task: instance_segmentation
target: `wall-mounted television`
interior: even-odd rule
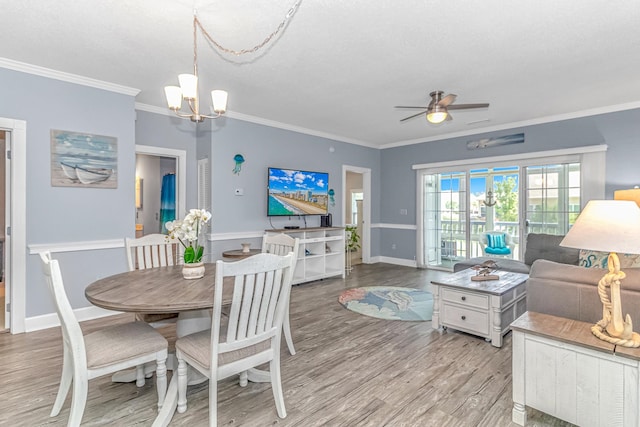
[[[268,216],[326,215],[328,211],[328,173],[305,171],[268,167]]]

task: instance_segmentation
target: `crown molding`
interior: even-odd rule
[[[249,115],[228,110],[224,116],[234,119],[252,123],[271,127],[323,138],[378,149],[377,145],[354,139],[297,126]],[[172,111],[166,108],[136,102],[134,109],[172,117],[177,117]]]
[[[135,97],[141,90],[129,87],[99,80],[38,66],[17,61],[5,58],[0,58],[0,68],[4,68],[39,76],[81,85]]]
[[[444,140],[458,137],[476,135],[485,133],[530,126],[560,121],[604,114],[640,108],[640,101],[628,103],[595,108],[568,113],[548,116],[533,119],[493,126],[478,128],[471,130],[443,134],[431,137],[402,141],[386,144],[379,146],[380,149],[384,149],[429,142]]]

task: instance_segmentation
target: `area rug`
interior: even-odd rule
[[[429,292],[412,288],[396,287],[363,287],[346,290],[339,296],[338,301],[346,308],[357,313],[381,319],[411,321],[426,321],[431,320],[433,308],[433,295]]]

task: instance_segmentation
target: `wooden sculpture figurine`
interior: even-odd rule
[[[477,272],[476,275],[471,277],[471,281],[477,281],[496,280],[500,279],[498,275],[490,274],[495,270],[497,266],[496,261],[488,260],[481,264],[470,267]]]
[[[620,270],[620,263],[617,254],[612,252],[608,258],[608,273],[598,282],[598,291],[603,307],[603,319],[596,323],[591,329],[593,334],[599,338],[608,342],[626,347],[640,347],[640,334],[633,332],[633,323],[628,313],[623,320],[620,292],[620,281],[626,277],[625,273]],[[611,288],[610,289],[611,298],[607,293],[607,287]]]

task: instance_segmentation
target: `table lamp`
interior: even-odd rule
[[[598,293],[603,306],[603,318],[591,328],[592,333],[597,337],[610,343],[627,347],[640,347],[640,334],[633,332],[632,320],[628,314],[623,320],[620,290],[620,281],[626,277],[625,273],[620,270],[620,263],[617,253],[640,253],[640,209],[635,202],[619,200],[596,200],[588,202],[559,246],[608,252],[608,271],[598,283]]]
[[[637,185],[633,189],[621,190],[616,190],[614,193],[614,200],[627,200],[634,201],[640,208],[640,189]]]

